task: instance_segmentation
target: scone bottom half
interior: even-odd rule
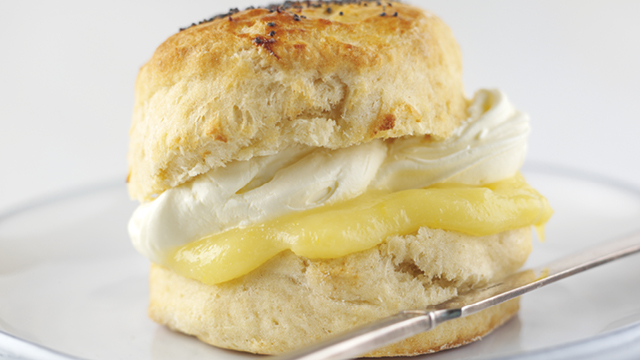
[[[295,349],[406,309],[418,309],[445,301],[464,291],[501,278],[517,270],[525,261],[531,249],[531,231],[527,227],[480,238],[450,231],[422,228],[414,235],[393,237],[375,248],[336,259],[307,259],[286,251],[273,258],[254,271],[240,278],[217,285],[205,285],[198,281],[182,277],[171,270],[154,264],[151,269],[149,315],[153,320],[174,330],[195,336],[205,342],[219,347],[261,354],[277,354]],[[433,330],[367,354],[371,357],[419,355],[456,347],[477,340],[510,319],[519,310],[517,299],[471,316],[446,323]]]

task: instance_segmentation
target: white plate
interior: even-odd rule
[[[20,359],[211,359],[235,359],[256,357],[240,353],[222,350],[203,344],[193,338],[175,333],[153,323],[146,316],[148,262],[132,249],[126,231],[127,220],[136,205],[129,200],[122,184],[110,184],[43,201],[0,216],[0,357]],[[549,286],[524,296],[519,316],[482,340],[467,346],[424,357],[430,360],[476,358],[516,358],[520,359],[585,358],[606,354],[608,358],[640,358],[640,257],[633,256]],[[589,175],[572,173],[539,165],[527,167],[525,174],[531,184],[548,198],[556,212],[547,227],[547,242],[534,244],[534,251],[528,263],[532,266],[602,241],[640,229],[640,191]]]

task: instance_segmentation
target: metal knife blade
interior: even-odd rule
[[[314,345],[273,358],[279,360],[335,360],[352,358],[432,329],[449,320],[465,317],[570,276],[629,255],[640,252],[640,231],[613,241],[603,243],[532,269],[523,270],[485,287],[472,290],[443,303],[423,309],[402,311],[397,314],[347,332]]]

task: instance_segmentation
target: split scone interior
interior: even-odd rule
[[[529,128],[528,117],[514,108],[500,90],[479,90],[470,101],[465,98],[462,85],[460,51],[447,26],[434,15],[407,4],[368,1],[289,2],[280,7],[229,12],[183,30],[163,43],[138,75],[129,157],[129,189],[132,197],[141,201],[128,226],[135,247],[151,260],[149,316],[157,322],[220,347],[264,354],[282,353],[401,311],[442,303],[460,293],[506,276],[521,268],[531,249],[531,225],[541,228],[553,213],[545,198],[532,189],[518,172],[523,162]],[[374,352],[367,356],[415,355],[458,346],[480,338],[513,316],[518,308],[517,299]]]

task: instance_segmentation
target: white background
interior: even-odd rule
[[[127,135],[133,103],[133,86],[137,72],[161,42],[179,28],[230,8],[261,4],[255,1],[117,1],[105,2],[68,1],[0,2],[0,213],[50,194],[105,181],[124,181],[126,174]],[[450,25],[462,48],[464,59],[466,88],[469,96],[480,87],[496,87],[504,90],[518,107],[532,115],[532,131],[528,159],[599,173],[640,187],[640,110],[640,1],[585,0],[561,1],[476,1],[416,1],[411,2],[432,10]]]

